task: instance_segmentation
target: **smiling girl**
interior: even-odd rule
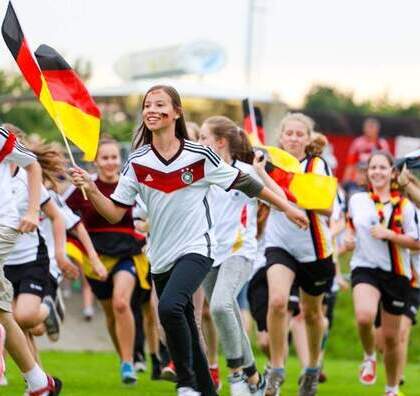
[[[367,174],[370,187],[369,192],[353,194],[349,202],[349,229],[346,238],[347,247],[355,249],[351,262],[353,297],[358,328],[365,355],[359,378],[364,385],[373,385],[376,380],[376,363],[373,326],[380,301],[381,303],[381,316],[384,347],[384,359],[387,381],[386,396],[394,396],[398,395],[399,369],[401,356],[399,352],[401,319],[406,309],[410,287],[409,280],[411,276],[410,259],[410,250],[419,246],[419,232],[414,205],[400,194],[393,182],[393,159],[387,152],[376,152],[369,158]]]
[[[86,188],[87,196],[98,212],[111,222],[118,222],[135,202],[136,194],[140,195],[148,210],[150,229],[150,247],[149,254],[153,279],[159,299],[159,317],[165,331],[171,356],[175,364],[178,380],[178,395],[190,396],[215,394],[206,359],[200,344],[191,297],[212,267],[214,250],[213,221],[206,197],[212,184],[217,185],[226,190],[237,189],[252,197],[258,196],[285,211],[299,226],[306,227],[307,223],[306,216],[294,208],[284,199],[278,196],[255,180],[226,163],[210,148],[185,140],[188,138],[179,95],[175,89],[169,86],[159,85],[151,88],[145,95],[142,106],[143,121],[133,140],[134,151],[129,158],[123,170],[114,193],[108,198],[101,193],[85,171],[78,168],[71,169],[74,185]]]

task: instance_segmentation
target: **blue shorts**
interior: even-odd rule
[[[108,278],[104,281],[93,279],[88,277],[86,278],[91,288],[93,293],[98,300],[106,300],[112,298],[113,290],[113,278],[116,273],[122,271],[126,271],[130,273],[135,279],[138,283],[138,279],[133,259],[130,257],[122,258],[113,268],[108,275]]]

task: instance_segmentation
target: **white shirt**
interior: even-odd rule
[[[298,262],[312,262],[326,258],[332,254],[332,241],[327,216],[319,215],[312,211],[306,211],[310,220],[310,226],[307,230],[303,230],[289,220],[285,214],[272,208],[267,221],[266,232],[266,247],[279,247],[285,250],[293,256]],[[331,173],[327,164],[321,157],[314,157],[312,164],[313,168],[312,172],[321,175],[330,175]],[[301,161],[301,169],[305,172],[308,162],[308,157]]]
[[[40,226],[42,233],[45,237],[45,241],[48,249],[48,253],[50,262],[50,273],[56,280],[60,276],[61,272],[57,264],[55,256],[55,244],[53,230],[53,226],[51,221],[46,215],[42,213],[40,221]],[[49,193],[53,201],[58,207],[64,221],[66,230],[69,230],[76,226],[80,221],[80,217],[75,214],[65,203],[61,197],[53,190],[49,190]]]
[[[132,207],[135,203],[136,194],[139,194],[147,209],[150,228],[150,248],[148,252],[151,263],[151,272],[157,274],[169,271],[177,259],[189,253],[197,253],[214,259],[214,251],[213,218],[207,200],[207,196],[210,186],[214,184],[226,190],[230,188],[238,176],[239,171],[227,164],[215,153],[209,148],[186,140],[181,142],[180,149],[172,159],[164,160],[151,144],[143,146],[131,154],[121,174],[117,188],[111,196],[115,203],[123,206]]]
[[[19,235],[11,252],[5,261],[3,265],[18,265],[30,263],[36,261],[42,254],[42,259],[48,259],[48,253],[45,241],[45,237],[39,228],[32,232]],[[14,177],[12,177],[12,185],[13,199],[17,208],[19,217],[21,217],[27,212],[28,206],[28,186],[27,173],[23,168],[18,168]],[[42,210],[42,205],[46,204],[50,199],[50,195],[44,186],[41,186],[41,194],[40,205]]]
[[[1,188],[0,201],[0,224],[8,227],[17,228],[20,222],[20,218],[12,194],[10,164],[15,163],[20,167],[24,167],[36,161],[36,156],[25,148],[15,139],[14,135],[10,133],[5,129],[0,127],[0,184]]]
[[[395,271],[397,264],[401,269],[401,274],[411,278],[410,257],[410,250],[397,245],[397,263],[391,259],[388,241],[379,240],[372,237],[370,231],[372,226],[379,224],[379,219],[375,205],[367,192],[355,193],[350,199],[349,204],[349,215],[355,228],[356,244],[355,249],[350,264],[352,270],[358,267],[371,268],[379,268],[385,271]],[[404,199],[402,210],[402,227],[404,234],[409,236],[415,239],[419,239],[420,230],[416,218],[416,211],[414,206],[408,199]],[[390,202],[384,205],[384,212],[385,224],[388,224],[392,213],[392,205]]]
[[[257,251],[257,242],[256,238],[257,228],[257,220],[258,202],[256,198],[250,198],[242,192],[235,190],[226,191],[216,186],[212,186],[208,198],[211,209],[214,215],[215,229],[215,235],[217,244],[214,255],[215,259],[213,266],[215,267],[221,265],[229,256],[240,255],[254,262]],[[252,165],[237,160],[231,165],[258,180],[260,179]]]

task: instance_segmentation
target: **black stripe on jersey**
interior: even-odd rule
[[[149,144],[142,146],[133,152],[129,155],[127,161],[133,160],[131,159],[135,157],[139,154],[143,154],[142,153],[147,151],[150,150],[151,146],[152,145]]]
[[[130,162],[135,159],[138,158],[139,158],[145,155],[150,151],[151,147],[150,146],[144,149],[145,150],[138,151],[130,155],[125,164],[121,172],[125,176],[128,171]]]
[[[207,257],[211,257],[211,242],[209,234],[206,232],[204,235],[205,239],[206,237],[207,245]]]
[[[209,205],[207,199],[207,197],[204,197],[203,202],[203,203],[205,207],[206,214],[206,218],[208,223],[209,228],[213,227],[212,226],[212,223],[211,218]]]
[[[414,212],[414,220],[416,225],[417,233],[417,240],[420,240],[420,232],[419,221],[416,209]]]
[[[220,163],[220,160],[215,160],[213,156],[207,151],[200,149],[193,148],[189,147],[184,147],[185,150],[196,153],[204,155],[205,157],[209,159],[210,162],[216,167],[218,167]]]
[[[8,131],[2,127],[0,127],[0,134],[7,139],[9,136],[9,131]]]
[[[213,151],[210,147],[185,141],[184,146],[192,149],[201,150],[205,151],[208,154],[218,163],[222,160],[221,159],[219,155]]]
[[[37,159],[36,155],[34,154],[23,146],[17,142],[15,144],[15,148],[22,153],[32,158]]]
[[[327,176],[331,176],[330,168],[329,168],[328,164],[324,158],[321,157],[317,157],[324,163],[324,167],[325,173]]]

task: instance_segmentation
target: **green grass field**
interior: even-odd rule
[[[175,394],[173,384],[161,381],[150,381],[148,373],[141,374],[138,385],[131,387],[122,386],[119,381],[118,368],[118,362],[115,355],[111,353],[82,353],[44,352],[42,356],[43,363],[49,372],[60,377],[64,382],[64,388],[62,394],[68,396],[88,396],[92,395],[109,396],[137,395],[146,396],[167,396]],[[368,388],[361,385],[357,382],[358,361],[335,360],[329,359],[326,364],[325,369],[329,377],[328,382],[319,386],[319,396],[344,396],[357,395],[364,396],[383,395],[384,377],[382,363],[379,369],[379,379],[376,385]],[[15,396],[23,394],[23,382],[14,365],[9,359],[7,376],[9,380],[9,386],[0,388],[0,396]],[[420,396],[420,365],[413,364],[408,367],[406,375],[407,384],[402,389],[406,396]],[[287,379],[282,392],[284,396],[297,394],[297,379],[299,372],[298,364],[295,358],[290,358],[287,369]],[[229,396],[228,388],[225,384],[220,395]],[[264,359],[260,356],[257,361],[261,369],[264,365]]]

